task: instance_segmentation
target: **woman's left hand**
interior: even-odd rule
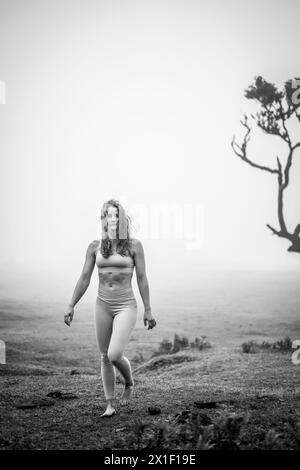
[[[156,326],[156,322],[151,312],[144,311],[144,325],[147,326],[147,321],[148,323],[148,329],[151,329]]]

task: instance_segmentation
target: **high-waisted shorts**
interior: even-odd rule
[[[128,308],[133,308],[131,309],[137,310],[137,303],[132,286],[124,288],[120,288],[109,291],[99,288],[97,298],[97,303],[101,303],[103,307],[113,318],[119,313],[123,311]]]

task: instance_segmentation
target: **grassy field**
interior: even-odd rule
[[[125,354],[131,360],[136,385],[132,402],[125,407],[117,406],[117,414],[111,418],[99,418],[106,408],[100,375],[100,359],[94,328],[94,303],[81,300],[75,312],[76,316],[70,329],[63,324],[64,305],[57,302],[25,301],[2,297],[0,308],[0,339],[5,340],[7,351],[7,364],[0,364],[0,414],[1,420],[0,449],[11,449],[225,449],[300,449],[300,366],[291,362],[292,348],[275,349],[258,347],[264,340],[273,343],[288,336],[292,340],[300,339],[300,306],[299,275],[244,275],[237,278],[217,276],[209,281],[199,280],[199,287],[194,289],[186,287],[181,291],[152,292],[152,306],[158,327],[148,331],[143,324],[141,302],[136,291],[139,307],[138,320]],[[174,336],[185,337],[189,343],[204,335],[212,347],[199,349],[186,346],[173,353],[159,352],[162,342],[167,340],[173,344]],[[241,344],[252,341],[258,346],[247,354]],[[117,399],[122,393],[122,379],[117,374]]]

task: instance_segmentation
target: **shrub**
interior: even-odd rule
[[[159,347],[159,351],[157,351],[161,354],[168,354],[172,353],[172,343],[166,339],[163,339],[160,344]]]
[[[192,349],[196,349],[201,350],[205,348],[209,348],[213,346],[207,341],[206,336],[201,336],[200,338],[196,337],[194,341],[189,343],[188,338],[184,337],[180,338],[179,334],[175,334],[174,337],[173,343],[166,339],[164,339],[160,342],[158,351],[154,353],[154,355],[161,354],[174,354],[181,350],[185,350],[189,348]]]
[[[243,353],[255,353],[257,348],[257,344],[252,341],[247,341],[249,342],[245,342],[241,344]]]
[[[209,348],[212,347],[210,343],[209,343],[206,338],[208,337],[202,335],[200,340],[198,337],[196,337],[194,342],[191,343],[191,347],[192,349],[195,348],[201,350],[205,348]]]
[[[260,343],[255,342],[253,341],[249,341],[244,343],[243,342],[241,346],[244,353],[254,353],[258,351],[260,349],[273,349],[281,351],[288,351],[292,349],[292,342],[290,338],[286,337],[282,340],[280,340],[273,343],[271,343],[264,341]]]

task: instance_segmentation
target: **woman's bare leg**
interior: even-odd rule
[[[108,356],[112,364],[114,364],[123,376],[125,383],[123,394],[120,400],[120,405],[126,405],[129,401],[132,395],[134,387],[134,383],[132,375],[131,365],[129,360],[124,354],[124,350],[130,339],[130,336],[137,320],[137,306],[135,302],[131,305],[127,306],[119,313],[114,317],[113,326],[108,352]]]
[[[111,315],[107,310],[105,303],[97,299],[95,316],[96,324],[96,335],[100,351],[101,359],[101,375],[105,397],[107,402],[107,407],[104,413],[101,415],[102,417],[111,416],[116,413],[115,409],[113,405],[115,400],[115,389],[116,375],[114,366],[109,359],[107,353],[111,337],[112,331],[113,319]]]

